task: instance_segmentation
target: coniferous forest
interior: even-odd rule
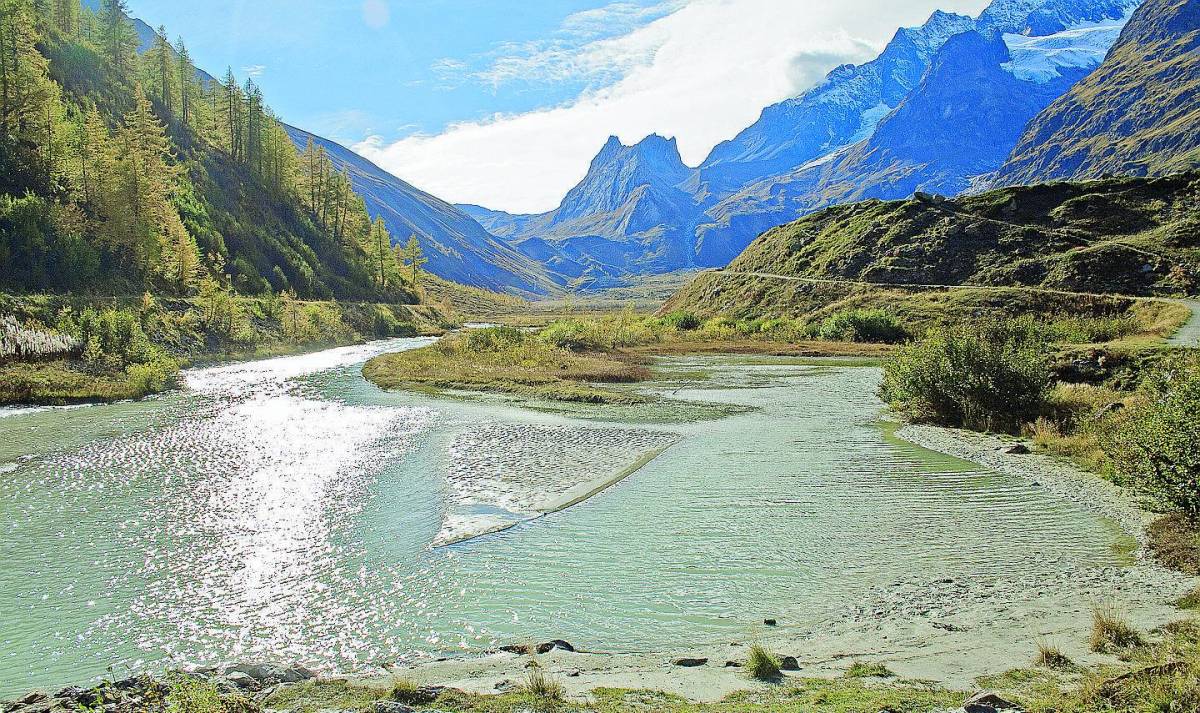
[[[248,296],[288,292],[302,298],[416,303],[417,299],[401,250],[394,249],[383,224],[373,224],[346,176],[336,171],[320,146],[298,152],[252,79],[240,85],[229,70],[221,81],[197,70],[181,37],[172,44],[161,26],[152,46],[138,54],[139,41],[123,0],[105,0],[94,13],[74,0],[0,0],[0,288],[12,292],[67,292],[100,295],[191,295],[223,289]]]

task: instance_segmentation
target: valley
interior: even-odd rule
[[[564,8],[365,3],[190,7],[119,0],[0,0],[0,655],[0,709],[5,713],[485,713],[663,711],[674,713],[1173,713],[1200,709],[1200,100],[1195,90],[1200,0],[979,0],[867,40],[870,22],[841,26],[827,52],[798,25],[793,49],[754,47],[746,23],[700,27],[711,12],[761,13],[754,1],[583,4],[563,19]],[[676,109],[681,87],[643,73],[688,56],[687,74],[728,93],[732,76],[679,49],[717,35],[753,59],[788,51],[787,90],[698,153]],[[534,213],[463,196],[534,196],[553,175],[575,182]],[[620,98],[634,85],[655,87],[653,131]],[[573,175],[555,166],[583,142],[609,135]],[[499,166],[529,183],[480,189]],[[615,112],[597,135],[592,105]],[[156,15],[183,20],[175,42]],[[344,66],[378,48],[388,59]],[[872,10],[913,20],[909,6]],[[556,135],[556,116],[583,117]]]

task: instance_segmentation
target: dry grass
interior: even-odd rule
[[[1166,566],[1191,575],[1200,575],[1200,531],[1195,524],[1179,513],[1158,519],[1147,529],[1150,550],[1158,561]]]
[[[1096,607],[1093,611],[1093,627],[1089,643],[1092,651],[1100,653],[1104,653],[1119,649],[1125,649],[1140,645],[1142,641],[1142,637],[1125,618],[1123,614],[1113,604],[1106,604]]]
[[[1070,658],[1056,646],[1044,641],[1037,643],[1037,652],[1032,663],[1036,666],[1059,670],[1065,670],[1073,668],[1074,665]]]
[[[561,683],[548,674],[544,670],[536,661],[532,661],[527,676],[524,690],[539,703],[552,707],[564,701],[566,697],[565,689]]]

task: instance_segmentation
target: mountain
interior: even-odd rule
[[[976,176],[997,170],[1006,160],[1028,121],[1099,65],[1138,0],[996,0],[976,19],[937,11],[922,26],[900,29],[876,59],[860,66],[845,65],[832,71],[823,83],[799,96],[764,109],[758,121],[730,140],[718,145],[696,170],[683,165],[673,144],[655,136],[629,148],[611,138],[593,161],[584,180],[570,191],[557,211],[537,216],[516,216],[472,206],[468,211],[493,233],[577,285],[617,284],[632,275],[727,264],[760,232],[827,205],[871,197],[900,198],[919,190],[957,195],[973,185]]]
[[[771,230],[758,237],[725,271],[701,274],[669,300],[663,310],[690,309],[703,314],[755,315],[790,312],[811,295],[799,292],[826,289],[832,295],[842,295],[854,285],[811,284],[761,276],[765,275],[891,285],[975,285],[1040,287],[1086,292],[1150,295],[1194,294],[1200,286],[1200,234],[1195,229],[1200,213],[1200,172],[1163,178],[1125,178],[1083,183],[1060,183],[1002,189],[954,199],[919,194],[914,199],[887,202],[876,200],[834,206]]]
[[[611,136],[593,160],[584,179],[568,192],[558,208],[546,214],[518,216],[473,206],[465,209],[528,257],[539,262],[577,288],[604,287],[622,283],[622,276],[666,272],[692,265],[691,235],[697,200],[688,185],[695,173],[682,162],[675,139],[652,135],[632,146],[623,145],[617,137]]]
[[[973,29],[973,20],[969,17],[937,11],[920,27],[899,29],[877,59],[860,66],[844,65],[832,71],[821,84],[798,97],[767,107],[757,121],[734,138],[715,147],[700,168],[700,183],[715,197],[724,197],[753,180],[790,171],[820,156],[868,136],[878,121],[896,106],[918,84],[933,56],[951,36]]]
[[[955,196],[971,186],[973,177],[996,170],[1004,162],[1028,121],[1097,66],[1121,29],[1121,19],[1067,30],[1045,37],[987,34],[971,31],[955,35],[939,51],[918,86],[881,122],[867,139],[785,174],[756,182],[707,211],[713,222],[697,227],[699,253],[703,264],[720,265],[735,257],[753,236],[775,225],[826,206],[870,198],[896,199],[910,196],[919,191]]]
[[[322,147],[337,169],[346,172],[356,193],[362,197],[372,218],[381,217],[394,240],[403,243],[411,235],[416,234],[428,261],[426,269],[444,279],[502,292],[509,291],[539,294],[555,289],[543,268],[492,235],[471,217],[454,206],[420,190],[381,169],[367,159],[332,141],[286,124],[285,129],[298,148],[303,149],[310,140]]]
[[[1135,12],[1101,67],[1032,120],[994,182],[1005,185],[1060,179],[1093,178],[1108,174],[1161,175],[1200,167],[1200,0],[1149,0]]]

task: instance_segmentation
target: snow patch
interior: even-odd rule
[[[1120,35],[1132,12],[1121,19],[1082,24],[1049,36],[1031,37],[1015,34],[1004,34],[1003,38],[1011,54],[1011,61],[1001,65],[1004,69],[1022,81],[1045,84],[1062,77],[1065,70],[1079,69],[1088,70],[1098,67]]]

